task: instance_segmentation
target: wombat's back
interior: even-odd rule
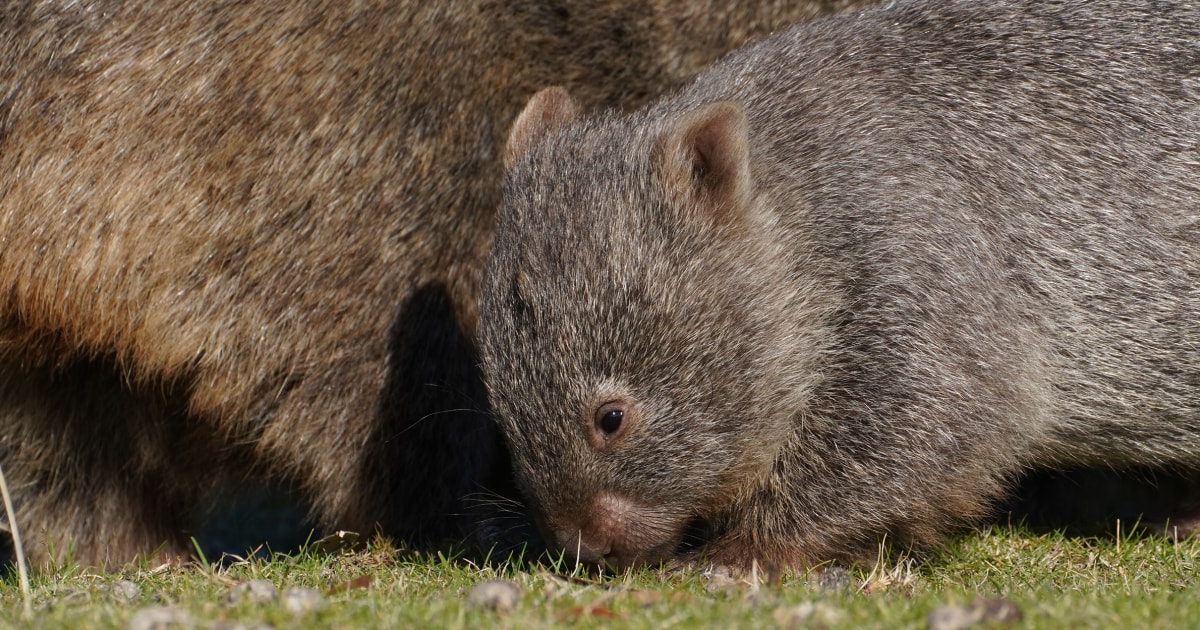
[[[972,379],[1008,390],[990,402],[1012,406],[1007,416],[1026,438],[1031,460],[1112,463],[1200,462],[1200,100],[1200,11],[1189,3],[1133,3],[949,2],[904,4],[808,26],[732,56],[677,99],[661,104],[653,116],[722,98],[742,102],[749,117],[755,178],[779,207],[798,250],[816,250],[836,269],[855,322],[842,341],[852,346],[874,338],[905,349],[907,362],[926,362],[923,375],[897,381],[943,397]],[[876,391],[905,398],[884,373]]]

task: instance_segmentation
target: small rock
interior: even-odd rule
[[[773,613],[773,617],[777,625],[783,628],[809,628],[814,627],[821,628],[839,625],[845,619],[845,614],[842,610],[820,602],[804,602],[795,606],[777,608]]]
[[[847,590],[852,586],[853,582],[852,576],[846,568],[839,566],[826,566],[811,573],[808,578],[809,584],[818,590],[826,592],[839,592]]]
[[[521,591],[518,585],[510,581],[502,580],[493,580],[478,584],[472,588],[466,599],[467,604],[472,607],[487,608],[501,614],[507,613],[515,609],[519,602],[521,595]]]
[[[980,598],[974,601],[968,606],[950,605],[940,607],[932,611],[927,618],[928,630],[964,630],[985,623],[992,625],[1008,625],[1020,620],[1023,615],[1019,608],[1009,600]]]
[[[135,601],[140,596],[141,592],[140,587],[134,582],[127,580],[117,580],[111,584],[111,594],[114,600],[123,603],[129,603]]]
[[[257,604],[270,602],[278,599],[278,591],[274,585],[267,580],[256,579],[237,584],[230,590],[227,596],[227,602],[235,604],[245,600]]]
[[[210,627],[210,630],[274,630],[274,627],[268,624],[263,624],[247,625],[242,623],[221,621],[216,623]]]
[[[967,630],[981,621],[981,617],[968,607],[957,605],[947,605],[936,608],[927,616],[927,625],[930,630]]]
[[[195,627],[188,616],[182,611],[174,608],[164,607],[147,607],[139,610],[131,617],[127,626],[128,630],[179,630]]]
[[[320,592],[314,589],[302,587],[291,587],[283,591],[282,595],[283,605],[288,611],[297,614],[307,613],[318,610],[324,607],[326,602]]]
[[[732,574],[728,567],[718,566],[704,573],[705,583],[705,590],[711,594],[727,594],[737,590],[739,582]]]

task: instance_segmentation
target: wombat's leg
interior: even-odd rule
[[[48,481],[25,485],[17,501],[16,510],[26,552],[32,565],[47,568],[68,564],[112,570],[133,561],[182,562],[188,558],[188,549],[180,538],[179,506],[166,505],[154,489],[143,486],[105,483],[90,486],[64,485],[47,490]]]
[[[30,563],[44,567],[66,561],[93,567],[117,567],[139,557],[149,559],[154,556],[172,560],[186,557],[186,549],[178,537],[187,507],[176,492],[168,492],[164,473],[176,464],[167,442],[173,428],[171,407],[160,393],[134,392],[114,370],[98,362],[83,362],[64,367],[23,366],[11,358],[0,361],[0,462],[14,496],[16,515]]]

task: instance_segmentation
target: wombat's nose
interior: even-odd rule
[[[612,541],[586,532],[582,528],[571,531],[565,531],[557,532],[555,537],[559,547],[577,559],[580,563],[603,566],[610,564],[612,560]]]
[[[582,563],[614,567],[623,567],[631,564],[639,554],[637,530],[639,520],[639,510],[635,502],[614,493],[602,492],[565,527],[557,528],[553,536],[559,548],[574,556]]]

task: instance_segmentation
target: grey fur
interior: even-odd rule
[[[1095,465],[1196,469],[1200,463],[1200,149],[1200,6],[1189,2],[962,2],[905,2],[801,26],[725,58],[680,93],[633,114],[612,113],[523,131],[529,150],[512,158],[481,308],[480,329],[484,371],[494,409],[512,451],[517,477],[551,541],[586,560],[622,565],[674,557],[700,531],[712,561],[741,566],[753,560],[789,565],[869,557],[882,536],[921,547],[988,513],[1018,474],[1032,467]],[[627,410],[628,424],[597,449],[597,406],[615,400]]]

